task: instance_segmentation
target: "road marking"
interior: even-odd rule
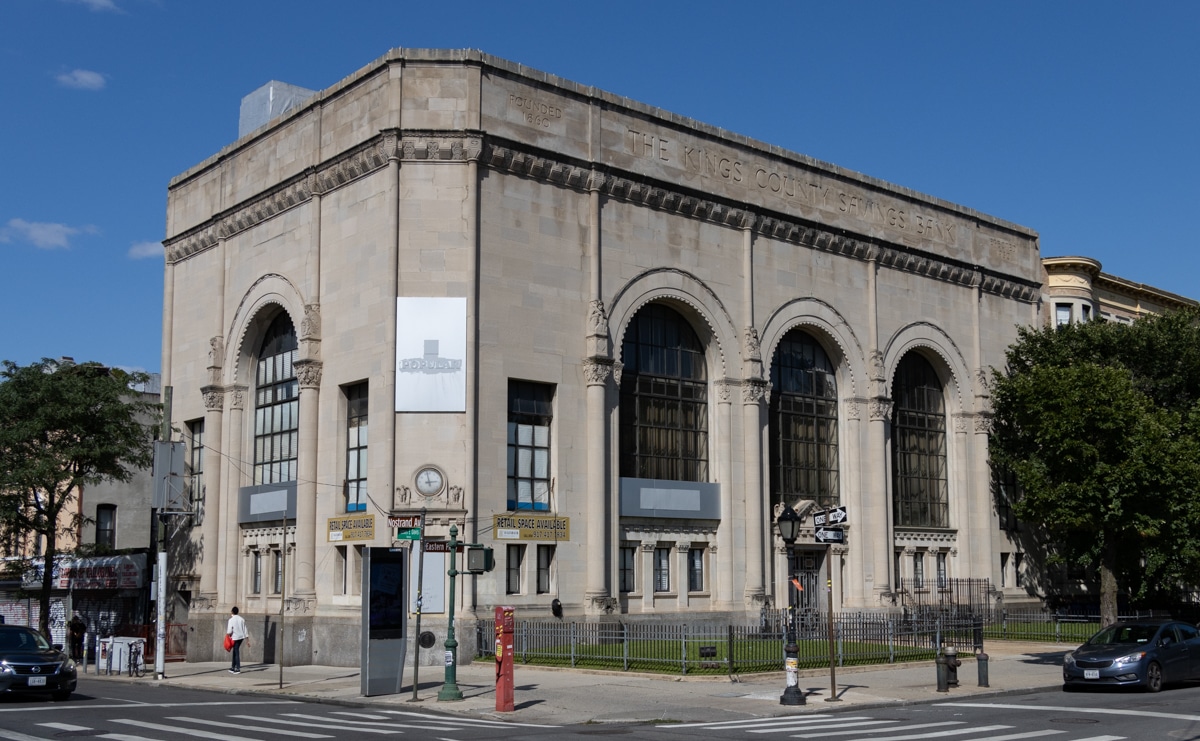
[[[964,728],[926,733],[879,737],[861,737],[852,741],[917,741],[921,739],[939,738],[970,733],[985,732],[1012,728],[1012,726],[1002,725],[995,725],[972,728]],[[818,734],[799,734],[792,737],[799,738],[814,738],[831,735],[851,735],[860,731],[833,734],[824,733]]]
[[[59,703],[26,707],[4,708],[0,706],[0,713],[27,712],[48,712],[61,713],[72,708],[101,709],[111,709],[150,708],[154,707],[171,708],[226,706],[277,705],[296,705],[303,704],[297,701],[281,700],[248,700],[246,701],[224,701],[181,703],[145,703],[123,702],[119,704],[83,705],[74,705],[67,703]]]
[[[803,724],[803,725],[856,720],[869,720],[870,716],[826,716],[798,717],[793,717],[769,719],[753,719],[699,723],[677,724],[664,724],[660,727],[673,729],[680,728],[745,729],[795,724]]]
[[[805,737],[813,737],[839,735],[847,735],[864,732],[854,727],[895,724],[901,721],[890,719],[882,720],[864,720],[823,724],[819,726],[808,724],[769,729],[752,730],[747,732],[756,734],[773,733],[783,733],[798,730],[806,730],[815,729],[822,731]],[[963,723],[959,721],[949,721],[937,725],[947,725]],[[855,730],[833,731],[824,731],[830,728],[837,729],[850,728]]]
[[[82,731],[91,730],[90,727],[71,725],[73,724],[59,723],[38,723],[39,726],[50,728],[63,731]]]
[[[156,730],[224,741],[261,741],[256,739],[193,729],[134,720],[130,719],[114,719],[107,722],[124,724],[151,730]]]
[[[261,726],[249,726],[204,719],[187,717],[169,717],[168,720],[188,722],[219,727],[239,729],[247,731],[260,731],[268,733],[283,734],[304,738],[318,739],[331,738],[329,735],[303,732],[290,729],[272,728]]]
[[[902,731],[956,725],[964,725],[966,721],[945,721],[895,726],[890,728],[875,730],[867,730],[868,733]],[[798,738],[811,738],[852,735],[865,732],[857,728],[850,730],[821,731],[817,733],[801,734],[792,736]],[[902,722],[897,720],[882,720],[869,722],[849,723],[844,726],[840,725],[825,726],[827,728],[841,729],[839,728],[882,723],[897,723]]]
[[[1032,738],[1064,733],[1066,731],[1058,730],[1042,730],[1036,731],[987,737],[978,739],[973,739],[970,741],[1016,741],[1020,739]],[[1110,739],[1118,739],[1121,737],[1106,737]],[[1078,741],[1088,741],[1086,739]]]
[[[244,715],[232,715],[228,717],[236,718],[274,723],[285,725],[301,726],[309,728],[315,727],[326,729],[345,729],[345,725],[339,725],[335,727],[329,724],[314,726],[313,722],[306,722],[298,720],[292,721],[275,718]],[[360,732],[382,734],[398,734],[403,732],[398,730],[382,729],[358,726],[353,729]],[[323,720],[328,721],[328,719],[317,717],[318,720]]]
[[[387,720],[389,716],[381,715],[375,715],[359,713],[347,711],[334,711],[330,714],[337,715],[344,715],[351,716],[355,718],[374,720]]]
[[[503,721],[496,721],[481,719],[468,719],[461,722],[467,722],[473,725],[486,725],[501,727],[557,728],[562,726],[557,725],[524,723],[519,723]],[[404,711],[385,710],[384,712],[389,714],[427,719],[446,722],[460,722],[436,715]],[[671,725],[672,728],[677,726]]]
[[[162,740],[133,735],[111,733],[99,736],[99,738],[111,739],[114,741],[160,741]]]
[[[13,731],[0,730],[0,738],[7,739],[10,741],[47,741],[49,740],[41,737],[32,736]]]
[[[1155,711],[1129,710],[1105,708],[1086,708],[1067,706],[1044,706],[1009,704],[972,703],[938,703],[942,706],[987,708],[1060,712],[1087,713],[1141,717],[1151,717],[1180,720],[1195,721],[1200,721],[1200,715],[1169,713]]]

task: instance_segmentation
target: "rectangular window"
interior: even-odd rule
[[[1072,308],[1070,304],[1063,304],[1055,304],[1055,322],[1056,326],[1065,326],[1071,324]]]
[[[689,592],[703,592],[705,588],[704,585],[704,548],[692,548],[688,550],[688,588]]]
[[[116,505],[108,504],[99,504],[96,509],[96,545],[101,548],[113,549],[117,546],[115,542],[116,524]]]
[[[349,594],[357,594],[361,593],[362,578],[363,550],[365,546],[359,545],[355,545],[353,551],[351,569],[351,576]]]
[[[508,544],[506,558],[506,594],[521,594],[521,574],[525,550],[525,546],[520,544]]]
[[[619,588],[620,592],[625,593],[634,592],[636,584],[635,573],[636,575],[636,548],[624,546],[620,548],[619,557]]]
[[[551,592],[551,575],[555,552],[555,546],[551,544],[539,544],[537,547],[537,594],[546,594]]]
[[[346,512],[366,511],[367,493],[368,414],[368,382],[361,382],[344,388],[347,405],[347,437],[345,485]]]
[[[918,552],[913,554],[913,583],[915,589],[924,589],[924,553]]]
[[[671,587],[670,570],[670,563],[671,547],[657,547],[654,552],[654,572],[655,592],[669,592]]]
[[[1000,588],[1007,588],[1007,576],[1010,554],[1006,552],[1002,552],[1000,555]]]
[[[897,550],[894,554],[894,562],[893,566],[894,570],[894,583],[897,590],[903,589],[902,570],[902,552]]]
[[[349,583],[350,574],[347,570],[349,563],[347,555],[347,546],[335,546],[335,557],[334,572],[336,588],[335,592],[342,594],[350,594]]]
[[[935,556],[937,585],[938,589],[948,589],[947,559],[947,553],[943,552],[938,552]]]
[[[251,553],[252,559],[252,567],[251,594],[261,594],[262,590],[262,553],[256,550]]]
[[[273,556],[274,566],[272,592],[274,594],[282,594],[283,582],[284,575],[283,572],[284,566],[282,550],[273,550]]]
[[[508,386],[508,427],[507,431],[508,507],[511,511],[522,509],[548,511],[550,507],[551,476],[550,469],[550,444],[554,385],[510,379]]]
[[[1014,554],[1014,586],[1020,588],[1024,586],[1023,564],[1024,558],[1024,554],[1019,552]]]
[[[1088,304],[1081,304],[1081,315],[1082,321],[1086,322],[1091,319],[1091,306]]]
[[[203,419],[197,419],[187,423],[189,438],[187,475],[189,499],[192,512],[198,515],[202,513],[202,508],[204,497],[204,485],[203,481],[204,465],[204,447],[205,423]]]

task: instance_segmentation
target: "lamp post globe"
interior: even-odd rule
[[[780,700],[781,705],[796,706],[806,704],[805,695],[798,685],[798,649],[794,627],[794,621],[789,617],[787,624],[787,639],[784,647],[785,655],[785,688]],[[790,564],[791,551],[798,536],[802,519],[791,506],[785,505],[776,522],[779,536],[787,546]],[[791,589],[785,586],[789,594]]]

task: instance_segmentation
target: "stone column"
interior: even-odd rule
[[[863,481],[865,491],[862,534],[866,542],[863,563],[864,588],[874,592],[877,601],[884,601],[884,595],[894,591],[890,575],[890,564],[892,549],[892,504],[889,496],[888,475],[891,467],[888,455],[892,404],[887,395],[889,386],[883,355],[879,348],[877,291],[878,253],[871,255],[868,261],[867,301],[869,326],[868,334],[869,352],[869,388],[866,456],[862,465],[866,472]]]
[[[640,542],[640,553],[642,557],[642,591],[643,597],[642,602],[643,612],[653,612],[655,607],[656,586],[654,578],[654,561],[657,542]]]
[[[296,517],[296,556],[294,562],[294,583],[297,596],[315,595],[316,492],[319,416],[319,393],[322,371],[321,361],[306,359],[297,361],[294,366],[300,385],[298,471]]]
[[[767,526],[763,487],[761,479],[762,455],[762,408],[766,385],[759,379],[745,379],[743,383],[744,470],[746,533],[746,564],[744,596],[747,607],[759,607],[766,595],[764,589],[764,559],[768,557],[764,545],[764,533]]]
[[[586,509],[587,514],[585,551],[586,573],[585,599],[587,609],[594,613],[604,612],[610,594],[608,582],[608,555],[610,551],[607,535],[609,531],[607,428],[608,411],[606,402],[608,380],[612,373],[612,362],[591,358],[584,361],[584,371],[586,382],[587,478]]]
[[[236,575],[241,533],[237,518],[237,506],[240,487],[248,481],[242,481],[240,468],[232,465],[222,469],[224,474],[221,490],[218,549],[220,556],[218,571],[219,599],[222,604],[233,605],[238,597],[236,590]],[[230,412],[227,416],[227,452],[229,461],[242,461],[246,459],[243,453],[243,442],[245,434],[244,411],[249,394],[245,386],[234,386],[226,389]]]
[[[734,483],[732,473],[732,390],[735,382],[724,380],[717,384],[718,411],[717,418],[718,427],[716,445],[719,458],[718,482],[720,487],[720,520],[717,533],[716,550],[721,556],[711,558],[717,580],[714,592],[714,604],[719,609],[728,610],[733,608],[735,599],[734,529],[735,525],[734,506]]]
[[[201,389],[206,410],[205,419],[205,446],[215,454],[204,455],[203,494],[199,511],[201,534],[200,554],[201,562],[200,596],[210,600],[217,599],[217,544],[219,537],[223,492],[221,482],[222,456],[216,453],[223,452],[222,435],[224,392],[220,387],[209,385]]]

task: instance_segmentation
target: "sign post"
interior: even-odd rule
[[[837,692],[835,642],[832,585],[833,564],[832,559],[832,543],[845,543],[845,531],[841,526],[849,520],[846,506],[838,506],[814,515],[815,540],[825,543],[825,558],[827,574],[827,604],[828,620],[827,629],[831,688],[829,696],[824,699],[828,702],[840,702]]]

